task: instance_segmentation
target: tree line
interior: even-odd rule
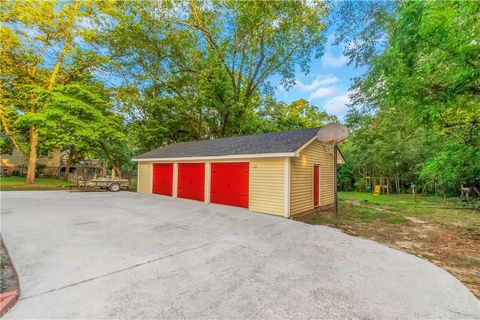
[[[389,177],[394,190],[405,191],[413,183],[420,185],[437,184],[447,193],[457,193],[459,185],[480,185],[480,75],[479,2],[451,1],[433,2],[379,1],[293,1],[275,2],[253,1],[87,1],[83,0],[55,1],[28,0],[1,2],[1,70],[0,103],[2,152],[15,147],[29,158],[27,181],[33,184],[37,157],[54,148],[67,151],[69,165],[80,159],[100,159],[119,174],[133,165],[130,160],[133,155],[173,142],[319,126],[337,119],[302,99],[289,104],[275,100],[275,87],[271,82],[275,77],[287,89],[294,85],[296,70],[308,73],[313,59],[321,57],[325,47],[327,27],[335,28],[335,42],[342,46],[351,63],[365,72],[353,81],[350,110],[344,120],[353,133],[341,148],[348,162],[341,167],[339,181],[343,189],[361,189],[366,177],[379,176]]]
[[[343,149],[348,161],[341,171],[341,182],[344,189],[363,189],[367,177],[389,177],[393,190],[398,192],[409,191],[413,183],[419,191],[429,191],[436,187],[440,193],[447,195],[459,195],[461,186],[480,188],[480,19],[480,3],[476,1],[404,1],[398,2],[345,2],[338,8],[341,23],[336,41],[346,44],[346,53],[352,62],[367,69],[366,73],[354,82],[350,110],[345,121],[354,133]]]
[[[293,85],[296,67],[307,72],[312,55],[321,56],[325,40],[327,5],[319,1],[272,2],[252,1],[138,1],[31,1],[6,1],[1,4],[1,110],[2,152],[15,147],[28,157],[27,183],[34,183],[37,157],[56,147],[68,153],[67,167],[78,158],[100,158],[117,173],[132,165],[130,160],[133,155],[173,142],[317,126],[336,118],[320,111],[304,99],[288,105],[273,98],[273,87],[269,81],[273,75],[278,76],[286,87]]]

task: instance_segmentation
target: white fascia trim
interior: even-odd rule
[[[301,154],[299,153],[314,141],[317,140],[317,136],[316,135],[308,141],[298,149],[294,152],[294,156],[297,157]]]
[[[254,154],[233,155],[215,156],[191,157],[166,158],[159,158],[137,159],[132,159],[132,161],[137,162],[144,162],[167,161],[191,161],[206,160],[237,159],[260,158],[264,158],[287,157],[291,157],[295,156],[295,152],[286,152],[284,153],[276,153]]]

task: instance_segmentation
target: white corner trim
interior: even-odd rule
[[[290,156],[285,158],[284,167],[284,217],[288,218],[289,216],[290,218],[290,180],[291,182],[290,175],[291,177],[290,168],[291,160]]]
[[[153,164],[149,164],[149,172],[150,170],[149,179],[149,193],[152,194],[153,194]],[[138,185],[138,182],[137,183]],[[138,189],[138,186],[137,187]]]
[[[136,175],[137,181],[137,185],[136,192],[139,192],[139,187],[140,183],[139,182],[141,179],[140,165],[139,163],[135,164],[137,165],[137,171]]]
[[[157,158],[135,159],[131,159],[132,161],[137,162],[145,162],[166,161],[170,161],[168,162],[177,161],[191,161],[204,160],[237,159],[260,158],[267,158],[286,157],[290,157],[295,156],[294,152],[287,152],[283,153],[274,153],[252,154],[235,155],[213,156],[191,157],[165,158]]]
[[[173,198],[177,198],[178,182],[178,164],[179,163],[175,162],[173,164],[173,174],[172,185],[173,183],[172,190],[172,196]]]
[[[205,169],[204,177],[205,181],[204,182],[204,203],[210,203],[210,199],[211,181],[211,165],[209,161],[206,161],[204,171]]]
[[[294,156],[297,157],[301,154],[299,153],[314,141],[317,140],[317,136],[316,135],[308,141],[298,149],[294,152]]]

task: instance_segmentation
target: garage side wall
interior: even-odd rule
[[[146,162],[138,162],[137,179],[137,192],[144,193],[151,193],[152,185],[152,163]]]
[[[285,162],[285,158],[259,158],[259,159],[250,159],[250,173],[249,188],[250,210],[254,211],[284,216],[284,184]]]
[[[320,189],[319,205],[322,206],[334,203],[333,186],[333,174],[334,170],[333,163],[333,149],[320,141],[314,141],[300,152],[300,156],[291,158],[291,187],[290,191],[291,195],[290,205],[291,215],[293,215],[313,209],[313,167],[315,163],[320,166]]]

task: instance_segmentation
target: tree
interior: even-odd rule
[[[389,18],[373,21],[374,28],[369,24],[362,29],[357,26],[356,30],[380,30],[385,44],[383,50],[372,52],[368,56],[369,67],[365,76],[360,78],[355,84],[357,91],[353,107],[367,115],[372,115],[372,122],[381,133],[369,147],[380,155],[392,145],[395,150],[401,151],[400,147],[405,144],[406,150],[414,150],[420,155],[414,159],[409,168],[404,166],[400,169],[424,180],[440,179],[449,191],[458,190],[458,185],[463,181],[468,184],[479,184],[480,168],[480,53],[478,39],[480,28],[477,17],[480,12],[480,3],[473,2],[447,1],[449,2],[398,2],[391,11],[383,11]],[[412,136],[404,135],[405,142],[392,139],[392,132],[408,128]],[[387,164],[392,162],[385,161],[382,168],[387,171]],[[422,153],[416,146],[429,151]],[[368,126],[361,130],[371,132]],[[370,14],[377,11],[373,8]]]
[[[128,74],[123,83],[128,91],[134,92],[134,99],[141,103],[133,103],[130,95],[122,104],[138,121],[139,125],[147,126],[151,123],[162,124],[153,131],[165,140],[157,139],[158,144],[185,138],[198,139],[248,133],[255,129],[258,118],[255,113],[264,101],[263,95],[272,90],[267,80],[274,75],[278,75],[286,87],[293,82],[296,67],[308,73],[310,58],[321,55],[324,42],[325,17],[327,8],[323,1],[299,1],[282,3],[255,1],[182,2],[178,3],[152,1],[124,3],[108,13],[103,41],[117,58],[111,69],[120,75]],[[152,141],[152,137],[144,137],[146,141]]]
[[[327,10],[326,4],[314,1],[308,4],[302,1],[288,2],[270,2],[256,1],[244,2],[240,1],[220,2],[218,6],[211,6],[207,3],[200,3],[190,0],[188,4],[190,15],[185,19],[173,19],[176,23],[183,25],[201,34],[205,44],[216,58],[220,61],[222,68],[226,73],[231,84],[233,113],[226,109],[223,115],[220,137],[226,134],[225,129],[231,114],[234,120],[241,117],[250,103],[256,90],[268,85],[266,81],[268,77],[274,74],[280,75],[284,84],[288,85],[293,83],[295,66],[299,66],[304,71],[308,71],[312,50],[316,58],[322,54],[325,37],[323,33],[325,26],[324,20]]]
[[[354,63],[358,67],[364,67],[369,68],[375,58],[383,52],[388,45],[392,28],[396,24],[395,17],[397,12],[399,1],[392,0],[372,1],[359,1],[347,0],[332,3],[333,10],[331,12],[330,20],[336,27],[334,35],[334,44],[342,45],[344,49],[344,53],[349,59],[350,63]]]
[[[68,179],[68,173],[74,157],[80,157],[84,158],[95,157],[102,153],[106,155],[106,159],[118,176],[121,174],[119,157],[112,157],[113,150],[126,139],[123,129],[123,118],[114,112],[109,100],[109,96],[102,84],[91,81],[74,82],[63,86],[58,86],[51,90],[43,89],[36,93],[41,102],[50,106],[37,111],[43,121],[38,129],[39,136],[45,141],[44,147],[48,149],[58,148],[68,151],[64,178]]]
[[[272,131],[284,131],[296,129],[319,127],[324,125],[329,122],[337,121],[337,117],[329,115],[325,112],[319,111],[317,107],[302,99],[294,101],[289,105],[283,102],[278,102],[270,98],[259,112],[262,122],[263,131],[271,132]]]
[[[101,58],[92,50],[87,49],[85,40],[92,36],[91,30],[86,27],[92,7],[92,3],[79,0],[58,2],[33,0],[28,2],[20,1],[7,1],[2,3],[1,11],[2,23],[1,29],[2,39],[7,39],[6,44],[1,51],[2,68],[1,73],[1,99],[0,112],[3,130],[16,147],[28,157],[27,183],[34,183],[38,148],[44,142],[39,139],[39,132],[41,123],[46,123],[40,116],[39,111],[48,108],[48,104],[42,103],[38,98],[36,93],[41,89],[52,90],[58,85],[65,85],[77,77],[89,72],[95,66],[101,62]]]

